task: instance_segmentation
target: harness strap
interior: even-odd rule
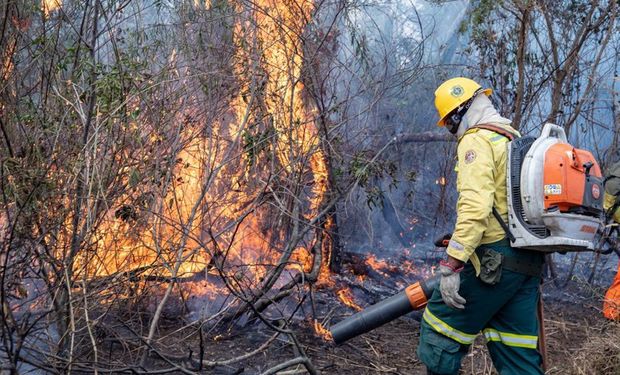
[[[505,269],[530,276],[537,277],[542,275],[543,268],[544,262],[537,263],[533,263],[525,261],[515,257],[510,257],[504,256],[502,265]]]
[[[512,142],[515,138],[519,138],[519,136],[499,126],[492,124],[479,124],[472,127],[470,128],[478,128],[492,131],[496,133],[504,136],[510,140]]]
[[[502,228],[505,232],[507,236],[511,243],[515,242],[515,240],[516,240],[514,236],[511,232],[508,226],[499,213],[495,207],[492,207],[492,211],[493,215],[499,223]]]
[[[503,269],[522,274],[529,276],[537,277],[541,275],[543,270],[544,262],[544,258],[540,261],[533,261],[530,259],[523,259],[518,257],[508,256],[503,254],[501,264]],[[482,258],[487,248],[486,249],[483,244],[474,251],[481,260]]]

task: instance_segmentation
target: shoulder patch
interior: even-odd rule
[[[469,164],[473,162],[476,158],[477,154],[476,153],[473,149],[469,149],[471,150],[466,151],[464,156],[464,160],[465,164]]]

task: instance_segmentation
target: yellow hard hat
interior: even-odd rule
[[[474,96],[477,92],[482,91],[488,96],[490,96],[492,92],[491,88],[482,90],[480,85],[476,82],[470,79],[462,77],[457,77],[448,80],[441,84],[435,91],[435,106],[438,112],[440,119],[437,123],[438,126],[445,126],[445,119],[452,111],[458,108]]]

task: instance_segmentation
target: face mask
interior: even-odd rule
[[[457,139],[464,135],[464,133],[468,130],[469,126],[469,124],[467,118],[464,116],[460,123],[456,132]]]
[[[446,126],[447,130],[448,129],[451,134],[456,134],[457,131],[459,127],[459,124],[449,123],[447,121]]]
[[[462,120],[462,116],[457,112],[456,112],[446,118],[445,125],[446,123],[446,127],[450,132],[452,134],[456,134],[457,131]]]

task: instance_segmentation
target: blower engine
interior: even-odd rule
[[[604,231],[603,188],[603,180],[600,168],[590,151],[575,148],[568,143],[564,129],[556,125],[547,123],[538,138],[526,136],[512,140],[509,144],[508,151],[507,191],[508,199],[508,225],[513,247],[548,252],[584,251],[597,249]]]

